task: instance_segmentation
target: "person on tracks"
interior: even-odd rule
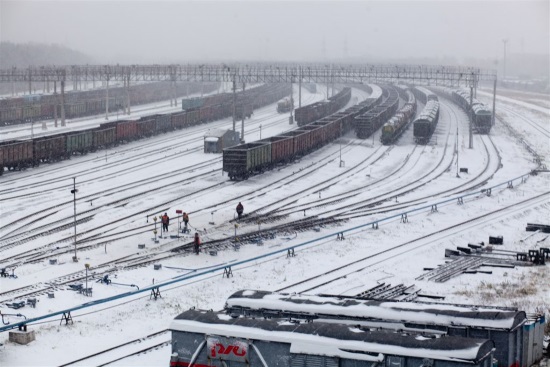
[[[194,252],[198,255],[200,250],[199,249],[201,243],[198,232],[195,232],[194,239]]]
[[[163,229],[166,233],[168,230],[169,221],[169,217],[166,212],[161,218]]]
[[[244,208],[241,202],[239,202],[236,208],[236,210],[238,217],[239,221],[241,219],[244,209]]]
[[[182,219],[184,224],[184,230],[183,228],[182,233],[188,233],[189,231],[188,227],[189,217],[187,213],[185,211],[182,215]]]

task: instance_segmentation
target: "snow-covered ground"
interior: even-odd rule
[[[393,147],[381,146],[378,131],[373,138],[359,140],[351,133],[294,163],[239,182],[231,182],[222,171],[221,155],[202,153],[203,137],[207,129],[233,127],[229,119],[163,135],[22,172],[8,172],[0,178],[0,240],[1,266],[19,264],[14,271],[18,278],[1,278],[1,292],[32,286],[37,289],[69,279],[90,264],[88,285],[94,288],[90,298],[59,285],[54,288],[55,299],[42,294],[36,307],[15,310],[0,306],[1,313],[19,313],[31,318],[157,284],[182,278],[181,282],[160,288],[162,297],[154,301],[147,292],[73,312],[74,325],[64,326],[58,317],[28,326],[36,332],[36,341],[24,346],[9,342],[7,331],[0,336],[0,366],[59,366],[122,343],[166,329],[177,314],[190,307],[220,310],[229,295],[240,289],[254,289],[355,295],[380,283],[414,285],[426,294],[445,296],[444,302],[521,307],[527,311],[550,312],[549,266],[502,268],[491,268],[492,274],[461,275],[443,283],[415,279],[431,268],[445,263],[444,249],[488,240],[489,235],[503,235],[505,250],[520,251],[549,246],[548,234],[525,232],[525,225],[532,222],[550,224],[549,173],[544,172],[514,181],[511,189],[506,183],[539,167],[525,143],[534,149],[544,164],[550,156],[548,138],[537,129],[550,130],[549,116],[523,101],[497,99],[497,109],[503,108],[489,137],[474,134],[470,150],[467,117],[457,106],[442,98],[440,122],[430,144],[416,147],[410,127]],[[279,222],[245,222],[235,227],[235,205],[243,202],[246,214],[254,216],[272,211],[288,222],[310,216],[347,218],[337,225],[280,235],[257,244],[243,244],[238,251],[228,249],[217,251],[217,255],[184,253],[162,258],[156,253],[191,242],[191,235],[165,236],[155,245],[152,218],[166,212],[172,218],[168,234],[177,235],[176,209],[189,213],[192,232],[199,232],[204,243],[260,229],[267,231]],[[294,128],[272,105],[259,110],[244,124],[247,143]],[[170,344],[147,353],[123,359],[112,365],[152,366],[169,365]],[[73,176],[76,180],[77,233],[79,242],[78,263],[73,262]],[[326,283],[334,274],[294,285],[299,282],[360,259],[364,260],[340,271],[335,281]],[[159,271],[151,264],[133,268],[130,259],[145,255],[158,256]],[[315,95],[302,90],[302,105],[323,99],[325,88],[319,86]],[[231,268],[235,276],[222,278],[223,267],[266,254],[272,254]],[[12,128],[0,130],[2,140],[29,134]],[[106,285],[95,281],[109,270],[114,284]],[[0,302],[25,299],[19,292],[1,297]],[[366,93],[353,88],[353,103],[368,97]],[[68,127],[77,128],[101,121],[102,117],[90,122],[76,122]],[[503,183],[488,196],[480,190]],[[405,224],[400,213],[427,206],[407,216]],[[433,212],[429,206],[454,198]],[[286,257],[288,247],[295,247],[296,257]],[[80,365],[96,365],[104,362],[87,360]],[[344,232],[345,241],[335,240],[339,232]],[[368,223],[380,221],[377,231]],[[464,196],[464,205],[457,205],[457,198]],[[20,317],[5,317],[14,324]],[[468,168],[468,173],[458,173],[458,168]],[[167,333],[158,342],[170,339]],[[519,135],[513,137],[509,125]]]

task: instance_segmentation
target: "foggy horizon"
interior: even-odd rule
[[[507,54],[550,54],[549,1],[391,1],[387,2],[373,1],[341,2],[333,1],[255,1],[206,1],[202,2],[180,1],[22,1],[0,0],[0,41],[19,43],[31,42],[62,45],[88,55],[100,63],[166,63],[190,61],[216,62],[226,60],[289,61],[411,59],[502,59],[504,50],[503,40],[507,39]]]

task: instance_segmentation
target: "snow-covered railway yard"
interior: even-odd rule
[[[444,302],[518,307],[529,312],[550,312],[549,266],[517,266],[513,268],[490,268],[492,273],[463,274],[442,283],[418,279],[426,270],[445,264],[445,249],[488,241],[489,236],[503,236],[504,244],[499,249],[522,252],[550,245],[548,234],[538,233],[527,238],[526,223],[550,223],[549,172],[528,175],[540,166],[523,142],[532,148],[544,165],[549,160],[549,138],[540,132],[550,129],[549,111],[520,100],[506,101],[489,136],[474,135],[473,149],[468,148],[468,121],[460,107],[441,98],[442,114],[437,129],[428,146],[416,146],[410,127],[393,147],[381,146],[378,131],[373,138],[359,140],[351,133],[294,163],[235,183],[222,174],[220,156],[201,153],[205,129],[232,126],[229,120],[202,125],[21,172],[9,172],[2,177],[0,237],[1,267],[10,266],[17,278],[2,278],[0,297],[2,313],[21,314],[31,318],[134,290],[133,284],[141,288],[179,278],[183,281],[160,289],[163,297],[153,300],[146,292],[72,313],[73,325],[60,325],[60,317],[28,326],[36,331],[37,340],[26,347],[7,342],[7,333],[2,334],[0,361],[3,365],[61,365],[134,339],[164,330],[178,313],[191,307],[220,310],[229,295],[240,289],[254,289],[354,295],[382,283],[413,285],[425,294],[443,296]],[[192,242],[192,235],[164,236],[157,245],[153,241],[154,217],[167,212],[171,219],[169,235],[178,235],[177,208],[190,214],[192,233],[199,232],[204,243],[258,230],[268,233],[271,226],[312,216],[346,218],[337,225],[278,235],[259,244],[243,243],[237,251],[228,248],[211,257],[206,251],[197,256],[188,251],[157,261],[163,267],[156,271],[152,264],[127,270],[129,256],[151,256],[170,247]],[[51,291],[55,298],[40,295],[36,308],[8,309],[5,304],[25,298],[17,289],[46,288],[62,277],[79,279],[85,271],[84,264],[89,264],[88,286],[93,288],[92,298],[58,285]],[[278,115],[273,105],[258,110],[245,124],[245,140],[253,141],[291,129],[287,115]],[[167,365],[171,349],[166,346],[116,362],[120,365]],[[101,244],[77,251],[79,262],[74,264],[72,176],[77,178],[77,221],[77,239],[89,238]],[[222,270],[188,279],[184,277],[270,253],[275,254],[231,268],[235,276],[224,279]],[[236,228],[233,208],[241,201],[250,217]],[[406,222],[398,214],[463,196],[464,204],[450,201],[437,207],[408,214]],[[284,216],[273,222],[256,223],[253,216],[273,211]],[[324,99],[322,86],[315,95],[302,91],[303,105]],[[504,185],[487,195],[483,190],[525,175],[526,179],[514,181],[512,188]],[[113,283],[108,285],[95,282],[108,270]],[[367,97],[366,93],[353,88],[353,100],[359,101]],[[295,247],[296,257],[287,257],[286,248]],[[378,230],[366,224],[380,219]],[[344,233],[345,240],[337,240],[337,233]],[[316,277],[339,267],[338,272]],[[519,135],[512,137],[508,125]],[[19,317],[10,317],[12,323],[20,321]],[[32,259],[47,254],[40,262]],[[382,220],[396,214],[394,220]]]

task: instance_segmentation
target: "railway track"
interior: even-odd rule
[[[339,280],[346,279],[354,274],[369,272],[373,272],[375,266],[382,266],[387,261],[392,260],[399,256],[405,256],[410,252],[449,236],[454,235],[458,232],[483,225],[501,217],[507,216],[527,209],[535,205],[547,203],[547,198],[550,193],[550,191],[536,196],[490,212],[480,215],[403,243],[389,247],[316,275],[285,286],[276,290],[276,292],[287,291],[287,292],[306,293],[315,290],[319,293],[325,293],[322,288]]]
[[[59,367],[78,366],[107,366],[132,356],[137,355],[161,348],[169,347],[171,345],[170,332],[169,330],[164,330],[122,343],[95,353],[87,355],[78,359],[59,365]]]

